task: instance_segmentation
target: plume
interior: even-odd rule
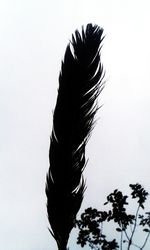
[[[61,71],[59,77],[59,84],[57,100],[53,116],[53,125],[50,142],[49,157],[50,165],[46,181],[47,210],[49,223],[51,227],[50,231],[55,239],[60,250],[66,250],[69,235],[74,225],[76,215],[80,208],[83,198],[85,188],[85,184],[82,173],[86,164],[85,153],[85,148],[94,124],[94,116],[98,108],[97,102],[97,98],[104,86],[103,80],[104,74],[100,58],[101,43],[103,39],[103,29],[96,25],[88,24],[85,29],[82,26],[81,34],[77,29],[66,49],[64,57],[61,67]]]

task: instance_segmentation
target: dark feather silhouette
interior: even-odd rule
[[[67,46],[59,78],[59,84],[58,95],[53,117],[53,128],[51,138],[49,154],[50,166],[47,176],[46,186],[47,204],[48,219],[51,226],[51,232],[57,243],[58,249],[65,250],[72,227],[73,228],[76,215],[81,205],[85,188],[85,184],[82,175],[86,163],[85,156],[85,147],[94,123],[94,116],[98,108],[97,103],[97,98],[100,92],[102,91],[104,84],[102,80],[104,75],[102,65],[100,61],[100,53],[103,30],[96,25],[88,24],[85,30],[82,26],[82,32],[80,35],[79,31],[75,31],[75,35],[72,36],[72,40],[68,46]]]

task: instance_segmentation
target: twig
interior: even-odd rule
[[[130,239],[125,229],[124,232],[128,241],[130,240]]]
[[[148,233],[144,243],[143,242],[143,246],[140,248],[140,250],[144,249],[145,246],[150,235],[150,230],[149,233]]]
[[[139,246],[134,243],[132,243],[132,245],[140,249],[141,250],[140,246]]]
[[[123,235],[123,231],[121,231],[120,246],[120,250],[122,250],[122,245]]]
[[[130,223],[130,227],[131,233],[133,232],[132,225]]]
[[[128,247],[127,249],[129,250],[131,245],[133,245],[132,241],[133,237],[134,234],[136,229],[137,223],[138,214],[140,206],[141,205],[139,205],[136,212],[135,221],[133,229],[131,236],[129,240]]]

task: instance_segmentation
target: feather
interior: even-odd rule
[[[53,116],[53,126],[50,143],[49,157],[50,167],[47,175],[46,184],[47,208],[48,218],[51,228],[51,232],[57,243],[59,249],[66,250],[69,235],[73,227],[78,210],[79,211],[83,198],[85,187],[85,183],[82,174],[86,164],[85,153],[85,147],[86,145],[94,124],[94,116],[98,108],[97,102],[97,98],[104,86],[103,79],[104,75],[102,65],[100,61],[100,55],[101,43],[103,39],[103,29],[96,25],[88,24],[84,30],[83,26],[81,34],[76,30],[74,35],[72,35],[72,40],[67,47],[61,69],[59,80],[59,86],[57,100]]]

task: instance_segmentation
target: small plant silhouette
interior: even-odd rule
[[[140,211],[144,210],[144,205],[148,195],[148,192],[139,184],[129,184],[132,191],[131,194],[132,199],[136,199],[137,204],[137,208],[135,214],[128,213],[126,207],[129,203],[127,202],[128,196],[122,194],[122,192],[117,189],[112,193],[107,196],[107,200],[103,205],[108,205],[112,208],[107,211],[99,211],[96,209],[90,207],[86,209],[84,213],[81,214],[81,218],[78,220],[76,220],[76,226],[79,230],[79,232],[77,240],[77,244],[80,244],[83,248],[87,243],[92,248],[96,249],[109,250],[115,250],[119,248],[122,250],[124,245],[127,250],[131,249],[131,245],[138,249],[143,250],[147,242],[150,235],[150,212],[146,212],[142,215]],[[116,231],[120,234],[120,242],[119,245],[116,239],[109,241],[104,233],[104,222],[109,222],[114,221]],[[145,235],[143,235],[143,242],[139,245],[135,243],[134,237],[136,233],[137,228],[142,230]]]

